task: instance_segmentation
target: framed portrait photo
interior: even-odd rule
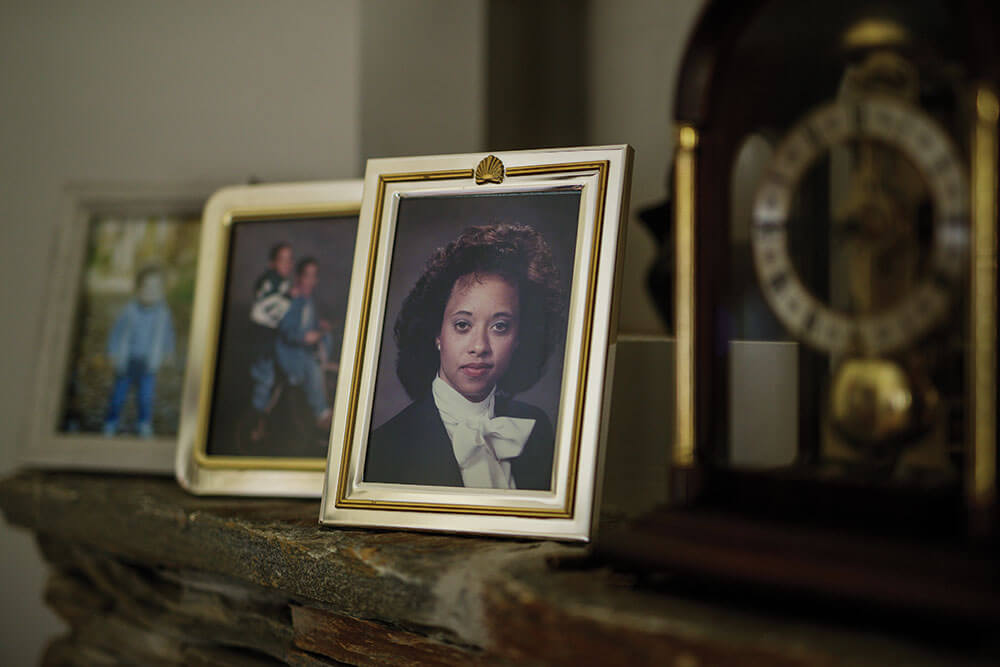
[[[623,249],[632,150],[627,146],[368,160],[349,305],[320,522],[331,525],[366,526],[541,537],[586,541],[595,519],[617,320],[616,278]]]
[[[80,184],[67,187],[63,220],[55,240],[27,435],[19,455],[22,463],[29,466],[79,468],[170,473],[180,421],[182,387],[199,252],[200,213],[210,189],[189,186]]]
[[[361,180],[345,181],[255,185],[225,188],[214,194],[205,207],[201,236],[202,253],[194,308],[193,339],[188,361],[176,465],[176,477],[187,490],[201,494],[320,497],[337,381],[361,198]]]

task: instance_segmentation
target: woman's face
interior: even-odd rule
[[[490,274],[475,276],[470,274],[459,278],[454,285],[445,309],[440,332],[436,340],[440,353],[440,376],[467,399],[476,402],[483,400],[506,372],[518,343],[520,307],[518,289],[499,276]]]

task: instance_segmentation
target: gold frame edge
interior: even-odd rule
[[[970,285],[971,297],[970,319],[971,355],[969,366],[971,378],[971,418],[972,438],[967,485],[967,497],[971,510],[990,512],[996,501],[997,489],[997,414],[996,356],[997,334],[997,153],[998,149],[997,122],[1000,115],[1000,105],[995,89],[984,85],[977,89],[975,102],[976,114],[971,153],[972,212]],[[976,533],[985,526],[973,527]]]
[[[674,192],[675,248],[675,328],[676,344],[675,379],[675,440],[672,447],[671,463],[677,468],[692,468],[695,463],[695,325],[695,244],[696,154],[699,138],[696,127],[682,123],[677,129],[677,147],[675,157]]]

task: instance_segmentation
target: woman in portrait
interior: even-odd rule
[[[537,231],[526,225],[497,224],[467,228],[455,241],[436,251],[404,301],[393,331],[398,347],[397,374],[412,403],[371,434],[365,465],[364,481],[371,482],[506,489],[550,490],[555,440],[552,425],[543,410],[512,398],[537,383],[565,328],[563,293],[549,246]]]

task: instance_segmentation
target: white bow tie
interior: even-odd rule
[[[467,419],[463,421],[451,420],[442,413],[444,423],[453,427],[453,449],[460,467],[465,468],[474,463],[478,457],[486,456],[501,461],[512,459],[520,455],[534,426],[534,420],[530,419],[503,417],[488,418],[484,417]]]
[[[480,403],[472,403],[439,378],[435,378],[432,388],[434,400],[452,443],[452,448],[466,487],[491,488],[516,488],[510,472],[510,461],[521,454],[535,424],[535,420],[509,417],[493,417],[494,407],[494,397],[493,393]]]

